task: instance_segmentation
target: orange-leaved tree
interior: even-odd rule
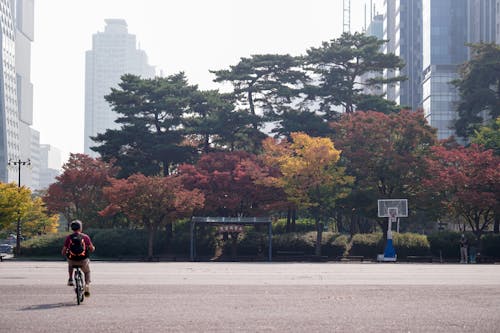
[[[100,212],[101,215],[107,216],[116,214],[120,212],[124,214],[134,223],[147,229],[149,235],[148,240],[148,255],[151,259],[153,255],[153,245],[155,236],[159,228],[174,222],[176,219],[191,215],[194,209],[202,207],[204,202],[204,196],[198,189],[187,190],[183,187],[181,177],[171,175],[166,177],[156,176],[145,176],[141,174],[135,174],[125,179],[111,179],[111,185],[104,188],[104,194],[109,203],[107,207]]]
[[[338,199],[346,197],[350,191],[349,185],[353,183],[354,177],[346,176],[344,168],[338,165],[341,152],[334,147],[334,143],[328,138],[312,137],[303,133],[292,133],[290,142],[285,140],[279,141],[269,138],[265,140],[263,144],[264,152],[262,156],[266,164],[272,167],[277,167],[281,172],[281,177],[269,177],[268,185],[283,188],[288,198],[297,208],[306,210],[315,220],[317,232],[315,255],[321,255],[321,244],[324,221],[331,213]]]

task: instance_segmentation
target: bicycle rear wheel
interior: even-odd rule
[[[82,301],[83,303],[84,298],[84,288],[83,281],[82,272],[77,268],[74,275],[75,275],[75,290],[77,299],[77,303],[79,306]]]

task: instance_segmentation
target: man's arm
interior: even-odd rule
[[[67,252],[67,247],[65,246],[64,245],[61,251],[62,256],[66,256]]]

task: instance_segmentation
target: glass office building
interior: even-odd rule
[[[456,109],[459,96],[456,89],[450,82],[458,77],[458,67],[468,59],[468,50],[466,46],[468,31],[467,0],[423,0],[422,5],[423,41],[423,107],[425,115],[430,125],[437,128],[438,139],[444,139],[454,135],[453,124],[457,114]]]

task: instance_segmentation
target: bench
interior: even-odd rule
[[[335,258],[337,259],[335,260],[340,261],[358,261],[363,262],[364,260],[364,256],[339,256]]]
[[[433,257],[431,256],[407,256],[406,259],[407,262],[425,262],[432,263],[433,261]]]

